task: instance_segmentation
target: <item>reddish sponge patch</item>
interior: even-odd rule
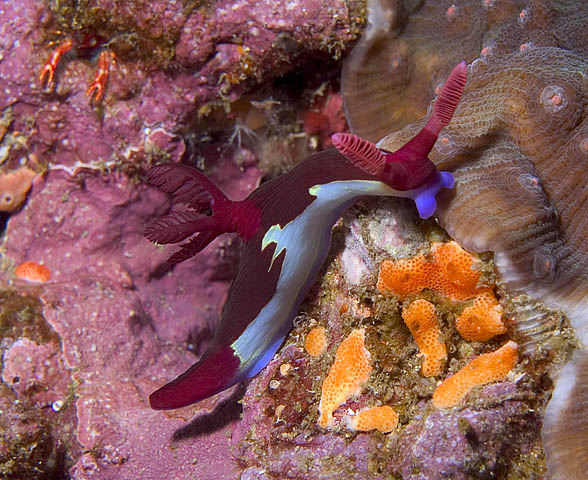
[[[431,280],[430,288],[439,292],[453,300],[463,300],[470,298],[478,293],[479,272],[474,268],[477,262],[476,258],[466,251],[454,241],[444,243],[437,243],[433,244],[432,249],[433,260],[437,268],[436,274]]]
[[[27,261],[22,263],[15,269],[14,274],[19,279],[34,283],[44,283],[50,280],[51,276],[51,272],[46,266],[38,264],[31,261]]]
[[[461,336],[465,339],[471,341],[486,341],[495,336],[501,334],[506,333],[507,329],[502,320],[503,310],[493,293],[490,289],[487,289],[477,296],[472,306],[466,307],[456,321],[456,327]]]
[[[436,268],[434,264],[425,260],[422,254],[412,258],[394,261],[385,261],[381,264],[377,288],[384,293],[394,293],[402,296],[414,293],[418,293],[429,286],[430,277],[435,273]]]
[[[430,260],[421,255],[406,259],[395,261],[384,261],[381,265],[378,282],[378,289],[384,293],[393,293],[403,296],[414,293],[418,293],[427,288],[434,290],[455,301],[465,300],[474,296],[483,290],[478,285],[480,274],[475,268],[478,260],[462,248],[454,241],[446,243],[434,243],[431,250],[432,259]]]

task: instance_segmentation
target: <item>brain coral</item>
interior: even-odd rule
[[[454,172],[457,187],[440,199],[439,222],[463,247],[476,252],[494,251],[497,271],[508,293],[530,295],[549,307],[561,309],[567,316],[579,340],[588,346],[588,224],[586,213],[588,206],[588,107],[588,2],[580,1],[451,0],[416,2],[392,1],[369,1],[368,8],[370,25],[366,35],[352,53],[344,69],[343,86],[346,113],[353,132],[378,143],[381,148],[393,151],[415,135],[427,119],[428,100],[433,98],[452,66],[463,58],[469,63],[467,88],[450,125],[442,133],[430,157],[439,167]],[[560,466],[588,459],[586,429],[580,442],[582,454],[558,451],[561,436],[572,430],[576,418],[565,414],[553,419],[555,409],[546,409],[546,424],[552,427],[543,433],[546,454],[553,478],[567,478]],[[555,396],[570,396],[553,401],[585,405],[588,394],[585,389],[560,387],[556,376]],[[531,326],[545,323],[544,332],[552,316],[539,312]],[[585,371],[587,365],[580,354],[571,357],[575,368]],[[514,332],[522,336],[529,323],[516,324],[517,312],[514,308]],[[579,371],[577,375],[560,378],[583,378]],[[576,470],[587,471],[585,463]]]

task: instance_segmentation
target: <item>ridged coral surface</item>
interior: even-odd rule
[[[522,352],[541,362],[565,358],[571,335],[563,328],[559,310],[567,317],[582,349],[588,346],[588,225],[585,214],[588,209],[588,168],[588,75],[588,2],[559,0],[460,0],[422,2],[370,1],[371,28],[350,57],[343,74],[345,108],[353,132],[376,142],[383,149],[394,151],[415,135],[428,118],[427,109],[452,67],[464,58],[469,63],[467,87],[450,125],[441,134],[430,157],[441,168],[450,170],[457,180],[454,190],[440,197],[438,219],[447,232],[469,251],[492,251],[503,288],[513,294],[506,297],[512,331],[523,341]],[[570,478],[561,465],[585,472],[586,447],[575,455],[563,452],[563,444],[544,432],[544,441],[553,447],[546,451],[553,479]],[[556,385],[554,403],[586,404],[586,391],[576,388],[559,388],[558,365],[552,369]],[[560,424],[548,432],[573,432],[575,419],[567,414],[556,417]],[[587,369],[579,354],[571,357],[572,368]],[[553,421],[554,409],[546,409],[546,425]],[[582,434],[576,443],[588,445],[588,436]]]
[[[439,222],[463,246],[474,251],[494,251],[503,280],[509,288],[521,288],[566,311],[581,338],[588,340],[588,324],[580,318],[588,301],[585,287],[588,282],[588,244],[582,240],[588,233],[582,214],[588,203],[588,191],[583,187],[588,180],[588,170],[582,167],[588,158],[588,118],[585,107],[588,90],[585,29],[572,27],[588,17],[587,5],[551,2],[487,2],[443,2],[430,2],[409,20],[409,28],[377,52],[399,52],[398,42],[405,46],[407,63],[423,56],[421,68],[447,72],[461,57],[470,62],[466,90],[450,125],[442,132],[431,157],[439,167],[454,172],[457,186],[440,200]],[[383,120],[388,126],[387,136],[379,144],[392,152],[413,136],[422,125],[422,120],[394,134],[395,125]],[[425,98],[433,98],[435,89],[432,83],[422,84],[431,76],[407,68],[407,82]],[[346,97],[348,112],[376,108],[380,99],[366,90],[356,101],[352,95]],[[352,127],[358,134],[372,137],[371,128],[381,124],[378,117],[365,127],[350,116]],[[363,71],[358,66],[353,72],[348,68],[345,78],[350,82]],[[433,42],[431,32],[442,29],[445,42]],[[482,44],[482,50],[473,50],[474,42],[464,42],[475,38]],[[374,66],[374,57],[366,54],[363,61]],[[393,89],[388,96],[388,102],[397,103]],[[456,13],[448,17],[445,12],[453,5]],[[398,101],[408,98],[403,92]]]

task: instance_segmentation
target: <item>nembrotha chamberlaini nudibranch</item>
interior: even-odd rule
[[[466,84],[466,63],[462,62],[454,68],[433,105],[429,121],[414,138],[396,152],[385,152],[355,135],[342,133],[333,135],[335,148],[315,154],[285,174],[263,184],[242,201],[231,201],[203,173],[189,166],[173,164],[158,165],[148,171],[148,182],[173,196],[171,212],[153,222],[145,231],[146,237],[157,244],[178,243],[192,237],[168,261],[178,263],[195,255],[222,233],[235,232],[244,239],[245,244],[238,270],[223,308],[220,322],[209,347],[200,360],[174,380],[150,394],[150,404],[153,409],[174,409],[189,405],[216,394],[245,379],[253,377],[270,361],[282,343],[329,250],[331,229],[344,210],[362,196],[395,196],[414,199],[421,218],[428,218],[435,212],[438,190],[453,187],[453,176],[447,172],[439,172],[428,157],[442,128],[450,122]]]

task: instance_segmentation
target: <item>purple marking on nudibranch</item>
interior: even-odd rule
[[[243,201],[231,201],[204,174],[188,166],[167,164],[154,167],[147,173],[149,182],[172,196],[172,211],[152,224],[144,233],[150,240],[160,243],[178,243],[194,235],[169,261],[176,263],[195,255],[221,233],[236,232],[246,241],[240,264],[223,309],[220,322],[208,350],[197,363],[177,378],[159,389],[149,397],[153,409],[179,408],[200,401],[258,373],[275,353],[291,328],[293,319],[316,277],[329,249],[331,229],[343,211],[364,195],[400,196],[414,200],[422,218],[431,217],[436,207],[435,195],[442,188],[451,188],[454,179],[449,172],[438,172],[427,156],[439,132],[450,120],[465,85],[465,62],[454,69],[437,100],[430,120],[416,137],[395,153],[379,151],[375,145],[347,134],[336,134],[332,139],[345,155],[334,149],[315,154],[287,173],[260,186]]]

